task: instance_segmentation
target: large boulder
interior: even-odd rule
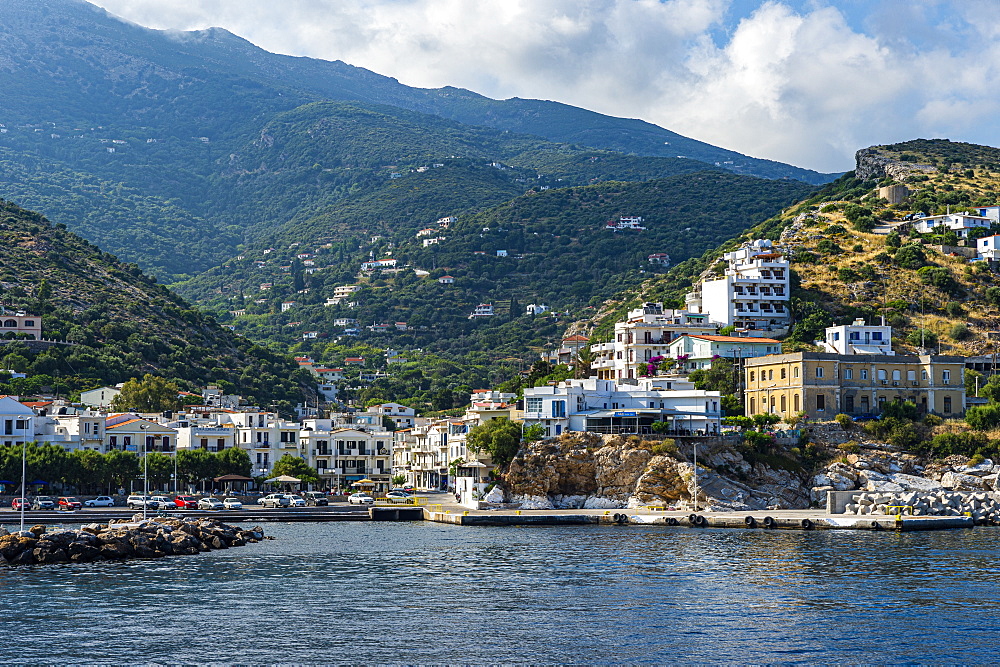
[[[942,489],[941,484],[929,479],[903,473],[892,473],[887,475],[889,480],[895,483],[907,491],[923,491],[925,492],[938,491]]]
[[[986,484],[983,479],[977,476],[953,472],[947,472],[943,474],[940,482],[942,487],[956,491],[967,491],[972,492],[977,491],[981,491],[987,488]]]

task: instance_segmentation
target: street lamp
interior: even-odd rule
[[[143,474],[144,480],[143,503],[143,520],[145,521],[147,517],[147,508],[149,496],[148,483],[148,477],[147,436],[147,432],[151,425],[145,424],[147,425],[140,425],[139,427],[142,433],[143,459]]]
[[[26,441],[22,443],[22,485],[20,501],[20,531],[24,533],[25,527],[25,504],[26,498],[25,494],[26,488],[26,449],[27,443]]]

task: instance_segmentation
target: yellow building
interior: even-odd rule
[[[803,412],[811,419],[830,419],[839,412],[854,416],[881,413],[885,403],[898,399],[915,403],[922,413],[931,413],[946,417],[957,417],[965,412],[964,358],[954,356],[850,355],[810,352],[797,352],[746,359],[744,363],[745,395],[745,414],[749,416],[766,412],[787,416]]]

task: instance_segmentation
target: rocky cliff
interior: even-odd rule
[[[666,441],[585,433],[567,433],[560,437],[533,443],[522,450],[502,478],[507,499],[527,509],[568,508],[618,508],[639,506],[690,507],[695,487],[693,452],[688,445],[680,449]],[[773,468],[763,463],[750,463],[730,442],[720,439],[698,446],[698,506],[719,510],[764,509],[770,507],[801,508],[809,506],[809,476],[801,472]]]
[[[858,179],[865,180],[880,180],[888,176],[898,181],[902,181],[911,174],[923,174],[937,172],[933,165],[902,161],[880,151],[878,147],[870,147],[856,151],[856,165],[855,174]]]

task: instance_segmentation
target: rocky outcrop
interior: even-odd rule
[[[900,182],[911,174],[919,174],[932,173],[938,171],[932,165],[901,161],[882,154],[875,148],[864,148],[856,152],[856,163],[855,176],[861,180],[880,180],[888,176]]]
[[[530,445],[513,461],[503,479],[508,500],[525,509],[576,508],[598,508],[605,509],[644,506],[690,506],[694,497],[695,479],[693,462],[676,450],[660,451],[660,441],[626,437],[574,432]],[[789,471],[773,469],[761,464],[751,465],[730,445],[718,441],[699,450],[699,468],[697,478],[699,506],[721,511],[809,506],[809,492],[804,480]]]
[[[209,519],[186,520],[168,517],[159,517],[143,521],[140,515],[136,515],[129,523],[88,524],[79,530],[60,530],[48,532],[45,526],[37,525],[23,532],[10,533],[0,528],[0,561],[11,565],[44,564],[137,558],[158,558],[173,555],[191,555],[206,551],[242,546],[265,539],[261,527],[246,530]]]

